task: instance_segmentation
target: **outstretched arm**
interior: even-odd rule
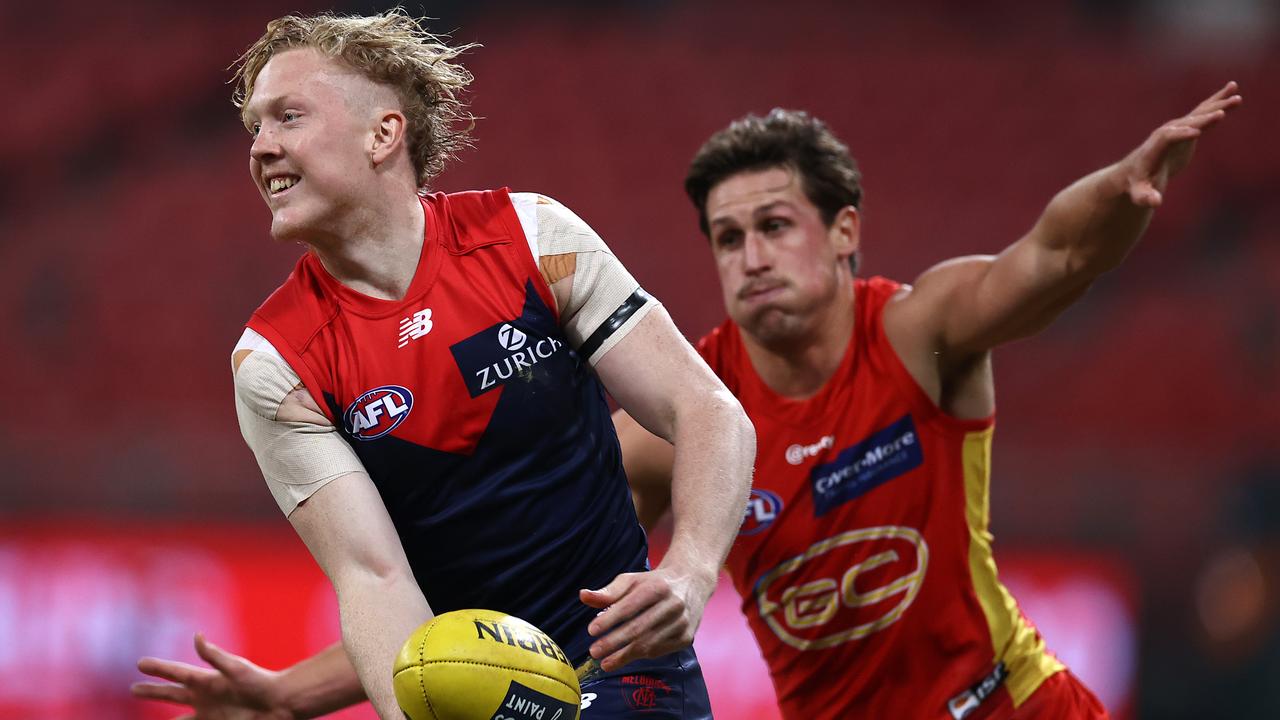
[[[197,633],[195,640],[196,653],[212,667],[199,667],[176,661],[147,657],[141,659],[137,665],[142,672],[170,682],[137,682],[130,689],[137,698],[165,701],[190,706],[193,712],[183,717],[189,720],[304,720],[321,716],[365,700],[365,694],[341,644],[337,643],[317,654],[281,671],[268,670],[216,646]]]
[[[945,262],[924,273],[907,296],[892,304],[885,317],[891,336],[920,332],[931,333],[924,345],[940,355],[943,363],[962,364],[1000,344],[1038,332],[1078,299],[1098,276],[1117,267],[1140,239],[1156,207],[1162,204],[1168,182],[1189,164],[1198,139],[1243,101],[1232,81],[1184,116],[1163,124],[1122,160],[1082,178],[1055,195],[1029,233],[996,256],[964,257]]]

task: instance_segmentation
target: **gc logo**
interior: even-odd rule
[[[899,526],[880,526],[845,532],[813,544],[802,554],[789,559],[762,576],[756,586],[755,595],[760,616],[780,639],[799,650],[825,649],[868,636],[896,622],[913,602],[922,587],[928,563],[928,545],[916,529]],[[874,541],[885,548],[849,566],[836,577],[824,577],[776,590],[774,585],[784,585],[787,579],[811,561],[818,563],[818,569],[841,565],[832,557],[825,557],[834,550]],[[879,587],[859,590],[856,586],[859,576],[903,559],[900,551],[914,550],[914,568]],[[884,604],[895,597],[899,599],[891,607],[868,618],[854,611]],[[834,627],[829,627],[842,611],[848,611]]]

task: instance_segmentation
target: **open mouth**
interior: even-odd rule
[[[270,178],[267,182],[268,194],[274,197],[283,194],[300,182],[300,177],[292,175],[287,175]]]

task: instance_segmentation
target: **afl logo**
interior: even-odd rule
[[[349,405],[343,416],[345,428],[350,435],[359,440],[373,440],[389,433],[404,421],[410,412],[413,404],[413,396],[407,388],[394,385],[385,385],[366,392]]]
[[[770,491],[757,488],[752,488],[745,512],[744,520],[739,532],[738,536],[748,536],[757,534],[765,530],[771,525],[783,508],[783,503],[780,496]]]

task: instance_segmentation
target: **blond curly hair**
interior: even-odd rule
[[[473,76],[454,60],[476,44],[450,46],[441,37],[427,32],[419,21],[397,8],[370,17],[323,14],[308,17],[291,15],[269,21],[264,34],[235,63],[233,103],[243,113],[259,73],[272,57],[287,50],[309,46],[350,66],[374,82],[394,88],[406,115],[408,148],[420,187],[425,188],[430,180],[441,172],[457,151],[470,145],[470,134],[476,118],[468,112],[461,96]]]

